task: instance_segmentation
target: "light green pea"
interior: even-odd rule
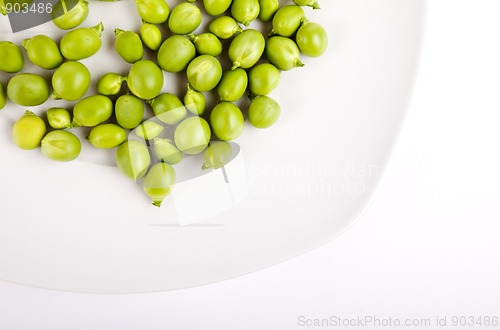
[[[133,94],[138,97],[146,100],[154,98],[159,95],[163,87],[164,79],[163,73],[156,63],[150,60],[140,60],[133,64],[126,79],[128,87]]]
[[[217,169],[221,168],[231,161],[233,151],[230,143],[226,141],[212,141],[204,152],[203,155],[203,161],[202,170],[209,169]]]
[[[210,140],[211,134],[210,126],[206,120],[200,117],[194,116],[196,117],[190,117],[182,121],[177,127],[174,133],[174,142],[178,149],[183,152],[189,154],[200,154],[208,145]]]
[[[51,127],[55,129],[60,129],[71,128],[72,126],[71,120],[71,116],[68,110],[67,109],[54,107],[47,110],[47,114],[46,112],[48,122]]]
[[[141,19],[149,23],[156,24],[160,24],[166,22],[169,16],[170,12],[169,6],[165,0],[135,0],[136,6],[137,11]]]
[[[269,63],[263,63],[253,67],[249,73],[249,87],[251,94],[256,95],[266,95],[270,93],[275,89],[276,89],[280,82],[280,77],[281,75],[278,69],[273,65]]]
[[[300,6],[294,5],[287,5],[289,6],[284,6],[279,9],[274,16],[272,22],[273,28],[270,35],[279,35],[287,37],[290,37],[295,34],[305,19],[305,15],[304,11]]]
[[[5,105],[7,100],[4,88],[1,82],[0,83],[0,110],[4,108]]]
[[[45,35],[37,35],[33,37],[22,40],[22,45],[25,49],[28,57],[31,62],[36,65],[44,69],[51,70],[56,68],[60,66],[64,60],[62,55],[56,42],[52,39]]]
[[[143,22],[140,28],[139,34],[142,41],[145,46],[152,50],[157,51],[162,43],[162,34],[160,30],[156,25],[149,23],[143,21]]]
[[[202,92],[206,92],[210,91],[216,87],[220,80],[222,76],[222,67],[219,61],[214,57],[210,55],[200,55],[193,60],[187,67],[187,73],[188,81],[191,86],[198,91]]]
[[[27,150],[31,150],[36,148],[40,146],[41,141],[45,135],[46,131],[46,126],[44,121],[34,113],[28,110],[17,120],[13,127],[12,134],[15,145],[22,149]]]
[[[206,106],[206,99],[203,93],[199,92],[195,90],[188,84],[186,93],[184,97],[184,103],[186,108],[192,113],[196,115],[200,115],[204,113]]]
[[[183,35],[191,33],[201,24],[202,19],[202,15],[200,9],[191,3],[187,2],[182,2],[175,7],[172,11],[168,20],[168,25],[172,33],[177,34]]]
[[[233,0],[231,6],[231,14],[234,19],[239,22],[247,26],[254,20],[258,17],[260,10],[260,6],[258,0]]]
[[[308,6],[313,8],[314,9],[320,9],[320,7],[317,1],[315,0],[293,0],[294,3],[299,6]]]
[[[301,52],[307,56],[312,57],[318,57],[322,55],[326,50],[328,46],[328,38],[327,33],[323,27],[319,24],[311,22],[307,22],[298,29],[296,36],[296,41],[299,48]]]
[[[138,126],[141,122],[144,116],[145,111],[143,102],[135,96],[130,94],[128,95],[123,95],[118,98],[115,103],[115,116],[118,124],[124,128],[129,129],[133,129]]]
[[[135,135],[145,140],[151,140],[159,136],[163,130],[164,128],[163,126],[153,121],[149,120],[142,123],[136,128],[134,130]]]
[[[157,56],[158,63],[162,69],[168,72],[179,72],[185,70],[188,65],[196,56],[196,49],[192,42],[184,36],[178,35],[173,35],[164,41],[159,49]]]
[[[52,77],[53,97],[55,99],[62,99],[70,101],[75,101],[84,96],[90,86],[91,78],[89,70],[82,63],[75,61],[69,61],[62,64],[54,73]]]
[[[145,143],[135,140],[128,140],[117,147],[115,155],[115,162],[120,171],[129,178],[133,180],[138,180],[145,176],[151,163],[151,159],[149,151]]]
[[[233,0],[203,0],[204,7],[206,12],[210,15],[213,16],[218,16],[222,14],[228,10],[231,5],[232,1]]]
[[[223,52],[223,47],[221,41],[213,33],[207,32],[196,36],[192,34],[188,35],[195,46],[196,50],[200,55],[205,54],[214,56],[218,56]]]
[[[221,102],[215,106],[210,115],[210,125],[214,134],[221,140],[228,141],[233,140],[240,136],[244,128],[244,119],[243,115],[241,111],[235,104],[228,102]]]
[[[147,101],[152,108],[155,115],[161,121],[165,123],[170,125],[174,125],[178,123],[185,118],[187,113],[186,109],[183,104],[177,96],[173,94],[169,93],[162,93],[157,97],[153,99]]]
[[[261,32],[253,29],[247,29],[235,37],[230,44],[228,52],[229,58],[232,63],[232,68],[233,70],[240,67],[244,69],[250,68],[256,64],[264,52],[266,42],[264,37]]]
[[[18,105],[27,106],[36,106],[45,102],[48,98],[50,94],[50,89],[49,84],[46,79],[39,75],[30,73],[20,73],[11,78],[7,85],[7,94],[9,99]]]
[[[181,161],[183,157],[182,152],[178,150],[170,139],[166,139],[157,137],[154,140],[153,150],[155,155],[160,161],[173,165],[177,164]]]
[[[67,32],[60,41],[60,51],[65,58],[69,60],[79,60],[90,57],[98,52],[102,45],[101,36],[104,29],[102,22],[91,28],[80,28]]]
[[[275,66],[280,70],[287,71],[297,67],[301,67],[305,65],[300,61],[300,51],[296,43],[292,40],[286,37],[278,36],[273,36],[267,40],[266,45],[266,55],[269,62]]]
[[[278,103],[273,99],[267,96],[259,96],[253,99],[249,107],[248,111],[248,115],[249,121],[254,127],[259,128],[267,128],[273,125],[278,119],[281,113],[281,109]]]
[[[144,53],[144,49],[141,38],[136,32],[132,31],[125,31],[118,28],[114,30],[115,36],[115,50],[123,60],[127,62],[132,64],[138,61],[143,57]]]
[[[68,162],[73,160],[77,158],[81,151],[81,143],[79,139],[73,134],[67,131],[63,130],[55,130],[50,132],[42,139],[41,144],[41,150],[44,155],[48,158],[52,160],[63,162]]]
[[[73,111],[73,126],[81,126],[92,127],[102,123],[107,120],[112,116],[113,112],[113,104],[111,100],[106,96],[100,95],[93,95],[80,100],[75,105]]]
[[[115,95],[119,93],[121,89],[123,81],[126,80],[122,76],[116,73],[110,72],[100,77],[97,83],[97,90],[99,94],[106,95]]]
[[[147,196],[152,199],[152,204],[157,207],[160,207],[163,201],[171,192],[174,187],[176,180],[176,175],[174,170],[171,165],[161,162],[152,166],[148,172],[143,182],[143,189]]]
[[[264,22],[269,22],[267,21],[273,20],[272,19],[279,8],[280,4],[279,5],[279,0],[259,0],[260,8],[259,18]]]
[[[117,125],[112,123],[106,124],[101,124],[92,128],[87,138],[90,143],[96,148],[109,149],[114,148],[118,146],[124,142],[127,138],[127,134],[125,130],[121,127]]]
[[[227,16],[222,16],[213,20],[209,25],[209,31],[215,35],[220,39],[228,39],[244,31],[234,18]]]
[[[234,102],[241,98],[244,94],[247,88],[248,84],[248,77],[246,71],[238,67],[237,69],[224,72],[223,76],[217,88],[219,96],[222,101]]]
[[[20,48],[12,42],[8,41],[0,41],[0,71],[3,71],[7,73],[16,73],[22,70],[24,63],[24,58]]]
[[[87,18],[89,13],[88,2],[84,0],[59,0],[53,7],[52,14],[51,12],[52,21],[55,25],[61,29],[65,30],[69,30],[74,28],[78,26]]]

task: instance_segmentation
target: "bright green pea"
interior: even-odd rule
[[[182,2],[175,7],[172,11],[168,20],[168,25],[172,33],[177,34],[183,35],[191,33],[201,24],[202,19],[202,15],[200,9],[191,3],[187,2]]]
[[[165,0],[135,0],[137,11],[142,20],[146,22],[154,24],[158,24],[166,22],[169,16],[170,12],[169,6]]]
[[[308,6],[313,8],[314,9],[320,9],[320,7],[316,0],[293,0],[294,3],[299,6]]]
[[[134,131],[135,135],[145,140],[151,140],[159,136],[163,130],[164,128],[163,126],[153,121],[149,120],[140,124]]]
[[[294,33],[295,34],[305,19],[305,15],[304,11],[300,6],[294,5],[288,5],[280,8],[275,14],[272,21],[273,28],[270,35],[279,35],[287,37],[291,37]]]
[[[213,20],[209,25],[209,31],[215,35],[220,39],[228,39],[244,31],[234,18],[227,16],[222,16]]]
[[[46,132],[46,126],[44,121],[39,117],[31,111],[27,110],[21,118],[17,120],[13,127],[12,135],[15,144],[20,148],[25,150],[29,150],[37,148],[40,144]]]
[[[184,103],[186,108],[192,113],[196,115],[200,115],[204,113],[206,106],[206,99],[203,93],[199,92],[195,90],[188,84],[187,91],[184,97]]]
[[[79,139],[73,134],[67,131],[63,130],[55,130],[50,132],[42,139],[41,144],[41,150],[44,155],[48,158],[52,160],[63,162],[68,162],[73,160],[77,158],[81,151],[81,143]]]
[[[222,101],[234,102],[241,98],[244,94],[247,88],[248,84],[248,77],[246,71],[240,68],[236,68],[238,69],[225,71],[220,82],[218,85],[217,89],[219,96]]]
[[[31,38],[23,39],[22,45],[26,50],[29,60],[34,64],[44,69],[51,70],[56,68],[60,66],[63,62],[63,58],[56,42],[47,36],[45,35],[38,35]]]
[[[160,30],[156,25],[149,23],[143,21],[143,22],[140,28],[139,34],[142,41],[145,46],[152,50],[157,51],[162,43],[162,34]]]
[[[1,82],[0,83],[0,111],[5,105],[7,100],[4,88]]]
[[[171,192],[174,187],[176,180],[176,175],[174,170],[171,165],[161,162],[152,166],[148,172],[143,182],[143,189],[147,196],[152,199],[152,204],[157,207],[160,207],[163,201]]]
[[[53,98],[58,99],[62,98],[62,99],[70,101],[75,101],[84,96],[90,86],[91,78],[89,70],[82,63],[75,61],[69,61],[62,64],[54,73],[52,77]]]
[[[153,150],[155,155],[160,161],[173,165],[177,164],[181,161],[183,157],[182,152],[177,149],[171,140],[157,137],[154,140]]]
[[[117,125],[112,123],[102,124],[94,127],[87,138],[92,145],[97,148],[109,149],[114,148],[118,146],[124,142],[127,138],[127,134],[125,130],[121,127]]]
[[[49,124],[52,128],[57,129],[71,128],[72,126],[71,120],[71,116],[68,110],[61,108],[54,107],[47,110],[47,119]]]
[[[239,22],[247,26],[254,20],[258,17],[260,10],[260,5],[258,0],[233,0],[231,6],[231,14],[234,19]]]
[[[81,126],[92,127],[97,125],[107,120],[112,116],[113,112],[113,104],[111,100],[106,96],[100,95],[93,95],[80,100],[75,105],[73,111],[73,126]]]
[[[279,69],[279,70],[286,71],[290,70],[296,67],[301,67],[305,65],[300,61],[300,51],[296,43],[292,40],[286,37],[278,36],[273,36],[267,40],[266,45],[266,54],[268,61]]]
[[[226,141],[212,141],[204,152],[203,155],[203,162],[202,169],[217,169],[221,168],[231,161],[233,151],[230,143]]]
[[[65,58],[69,60],[79,60],[90,57],[98,52],[102,45],[101,36],[104,29],[102,22],[91,28],[80,28],[67,32],[60,41],[60,51]]]
[[[267,21],[273,20],[272,19],[279,8],[280,4],[279,5],[279,0],[259,0],[260,8],[259,18],[264,22],[269,22]]]
[[[117,147],[115,155],[115,162],[120,171],[129,178],[134,180],[138,180],[145,176],[151,163],[151,159],[149,151],[145,143],[135,140],[128,140]]]
[[[52,21],[55,25],[61,29],[65,30],[69,30],[74,28],[78,26],[87,18],[89,11],[88,2],[84,0],[59,0],[53,7],[52,14],[51,12]]]
[[[133,64],[127,77],[127,84],[131,92],[136,96],[142,99],[152,99],[159,95],[163,87],[164,79],[163,72],[155,62],[148,60],[140,60]]]
[[[16,73],[22,70],[24,63],[24,58],[20,48],[12,42],[8,41],[0,41],[0,71],[3,71],[7,73]]]
[[[97,90],[99,94],[106,95],[115,95],[119,93],[121,89],[123,81],[126,79],[117,73],[109,72],[100,77],[97,83]]]
[[[251,94],[256,95],[266,95],[270,93],[279,85],[280,81],[280,73],[278,69],[273,65],[268,63],[263,63],[253,67],[249,73],[249,87]]]
[[[259,96],[253,99],[249,107],[248,111],[248,115],[249,121],[254,127],[259,128],[267,128],[273,125],[278,119],[281,113],[281,109],[278,103],[273,99],[267,96]]]
[[[185,118],[187,113],[186,109],[183,104],[177,96],[173,94],[169,93],[163,93],[155,98],[147,101],[151,106],[155,115],[161,121],[165,123],[170,125],[174,125],[178,123]]]
[[[218,16],[222,14],[228,10],[231,5],[232,1],[233,0],[204,0],[203,2],[205,10],[209,15],[214,16]]]
[[[207,32],[208,33],[203,33],[197,36],[191,34],[190,37],[195,46],[196,50],[200,55],[205,54],[214,56],[218,56],[222,53],[223,47],[221,41],[213,33]]]
[[[181,122],[177,127],[174,133],[174,138],[175,144],[180,151],[189,154],[197,154],[202,152],[207,147],[210,140],[211,134],[210,126],[206,120],[200,117],[190,117]]]
[[[233,70],[239,67],[246,69],[254,66],[261,57],[264,52],[265,46],[266,44],[264,36],[259,31],[252,29],[247,29],[235,37],[230,44],[228,52],[229,58],[232,63],[232,68]]]
[[[27,106],[36,106],[45,102],[48,98],[50,94],[50,89],[49,84],[46,79],[39,75],[30,73],[20,73],[11,78],[7,85],[7,94],[9,99],[18,105]]]
[[[210,91],[216,87],[220,80],[222,76],[222,68],[220,62],[214,57],[210,55],[200,55],[193,60],[187,67],[187,73],[188,81],[192,87],[198,91],[202,92],[206,92]]]
[[[326,50],[328,46],[328,38],[327,33],[323,27],[319,24],[311,22],[307,22],[298,29],[296,36],[296,41],[299,48],[301,52],[307,56],[312,57],[318,57],[322,55]]]
[[[228,102],[221,102],[215,106],[210,115],[210,125],[214,134],[220,139],[226,141],[233,140],[240,136],[243,130],[244,126],[244,119],[243,115],[241,111],[237,106],[232,103]]]
[[[178,35],[173,35],[164,41],[159,49],[157,56],[158,63],[162,69],[168,72],[179,72],[185,70],[187,66],[196,56],[196,49],[192,42],[184,36]]]
[[[127,62],[132,64],[138,61],[143,57],[144,53],[144,49],[141,38],[136,32],[132,31],[125,31],[118,28],[114,30],[115,36],[115,50],[123,60]]]
[[[145,111],[143,102],[140,99],[133,95],[122,95],[116,100],[115,105],[115,116],[118,124],[124,128],[129,129],[133,129],[138,126],[141,122],[144,116]]]

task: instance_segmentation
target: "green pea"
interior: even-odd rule
[[[204,152],[203,155],[203,162],[202,169],[217,169],[221,168],[231,161],[233,151],[230,143],[226,141],[212,141]]]
[[[210,55],[200,55],[190,62],[187,68],[187,73],[188,81],[192,87],[198,91],[202,92],[206,92],[210,91],[216,87],[220,80],[222,76],[222,68],[220,62],[214,57]]]
[[[17,45],[12,42],[8,41],[0,41],[0,71],[3,71],[7,73],[16,73],[22,70],[24,63],[24,58],[22,53],[20,49]]]
[[[164,41],[159,49],[157,56],[158,63],[162,69],[168,72],[179,72],[185,70],[187,66],[196,56],[196,49],[192,42],[184,36],[178,35],[173,35]]]
[[[4,88],[1,82],[0,83],[0,111],[5,105],[7,100]]]
[[[111,72],[105,74],[98,79],[97,84],[97,90],[99,94],[106,95],[115,95],[119,93],[121,89],[123,81],[126,80],[122,76],[116,73]]]
[[[141,122],[144,116],[144,104],[140,99],[133,95],[122,95],[116,100],[115,105],[115,116],[118,123],[121,127],[128,129],[133,129],[138,126]]]
[[[50,94],[50,88],[46,79],[39,75],[30,73],[21,73],[11,78],[7,85],[7,94],[9,99],[15,103],[22,106],[36,106],[45,102],[48,98]]]
[[[300,6],[294,5],[288,5],[280,8],[275,14],[272,21],[273,28],[270,35],[279,35],[287,37],[290,37],[295,34],[305,19],[305,15],[304,11]]]
[[[203,33],[197,36],[191,34],[190,36],[191,40],[195,46],[196,50],[200,55],[205,54],[214,56],[218,56],[222,53],[223,47],[221,41],[213,33],[207,32],[208,33]]]
[[[247,26],[249,25],[251,21],[255,20],[258,16],[260,11],[260,5],[258,0],[233,0],[231,6],[231,14],[234,19],[239,22]]]
[[[137,11],[142,20],[146,22],[154,24],[158,24],[166,22],[169,16],[170,12],[169,6],[165,0],[135,0]]]
[[[203,2],[205,10],[209,15],[214,16],[218,16],[222,14],[228,10],[231,5],[232,1],[233,0],[204,0]]]
[[[232,68],[233,70],[239,67],[246,69],[254,66],[261,57],[264,52],[265,46],[266,44],[264,36],[258,31],[253,29],[247,29],[235,37],[230,44],[228,52],[229,58],[232,63]]]
[[[182,152],[177,149],[171,140],[157,137],[154,140],[153,150],[155,155],[160,161],[173,165],[177,164],[181,161],[183,157]]]
[[[313,8],[314,9],[320,9],[320,7],[316,0],[293,0],[294,3],[299,6],[308,6]]]
[[[267,128],[273,125],[278,119],[280,115],[281,111],[279,104],[273,99],[267,96],[259,96],[253,99],[249,107],[248,111],[248,115],[249,121],[254,127],[259,128]]]
[[[192,113],[196,115],[200,115],[204,113],[206,106],[206,99],[203,93],[199,92],[195,90],[188,84],[187,91],[184,97],[184,103],[186,108]]]
[[[248,77],[246,71],[238,67],[237,69],[224,72],[221,80],[217,88],[219,96],[222,101],[234,102],[241,98],[244,94],[247,88],[248,82]]]
[[[60,51],[65,58],[69,60],[79,60],[90,57],[98,52],[102,45],[101,36],[104,29],[102,22],[91,28],[80,28],[67,32],[60,41]]]
[[[102,124],[94,127],[90,132],[87,138],[92,145],[97,148],[109,149],[114,148],[118,146],[127,140],[127,134],[125,130],[121,127],[117,125],[112,123]]]
[[[97,125],[107,120],[112,116],[113,112],[113,104],[111,100],[106,96],[100,95],[94,95],[82,99],[75,104],[73,111],[73,126],[81,126],[92,127]]]
[[[157,207],[160,207],[163,201],[171,192],[174,187],[176,180],[176,175],[174,170],[171,165],[161,162],[152,166],[148,172],[143,182],[143,189],[147,196],[152,199],[152,204]]]
[[[61,29],[65,30],[69,30],[74,28],[80,25],[87,17],[89,13],[88,2],[84,0],[59,0],[53,7],[52,14],[51,12],[52,21],[55,25]]]
[[[215,106],[210,115],[210,125],[214,134],[220,139],[226,141],[233,140],[240,136],[243,130],[244,126],[244,119],[243,115],[241,111],[237,106],[232,103],[228,102],[221,102]]]
[[[132,31],[125,31],[118,28],[114,30],[115,36],[115,50],[123,60],[127,62],[132,64],[138,61],[142,58],[144,54],[144,50],[141,38],[136,32]]]
[[[280,81],[280,73],[278,69],[273,65],[268,63],[263,63],[253,67],[249,73],[249,86],[250,92],[254,95],[266,95],[272,92],[279,85]]]
[[[47,119],[49,124],[52,128],[57,129],[71,128],[72,126],[71,120],[71,116],[68,110],[61,108],[54,107],[47,110]]]
[[[35,149],[40,146],[41,141],[45,135],[46,131],[46,126],[44,121],[34,113],[28,110],[27,110],[22,117],[19,118],[14,125],[13,128],[12,134],[15,145],[22,149],[27,150]]]
[[[328,38],[327,33],[323,27],[319,24],[311,22],[307,22],[299,28],[297,32],[296,39],[297,44],[301,52],[307,56],[312,57],[318,57],[322,55],[326,50],[328,46]]]
[[[34,64],[44,69],[51,70],[56,68],[60,66],[63,62],[63,58],[58,46],[56,42],[47,36],[45,35],[38,35],[31,38],[23,39],[22,45],[26,50],[29,60]]]
[[[150,60],[140,60],[133,64],[127,77],[127,84],[131,92],[136,96],[142,99],[152,99],[159,95],[163,87],[164,79],[163,73],[156,63]]]
[[[140,124],[134,131],[135,135],[145,140],[151,140],[159,136],[163,130],[164,128],[163,126],[153,121],[149,120]]]
[[[272,19],[279,8],[280,4],[279,5],[279,0],[259,0],[260,8],[259,18],[264,22],[269,22],[267,21],[273,20]]]
[[[182,121],[177,127],[174,133],[174,138],[175,144],[180,151],[189,154],[199,154],[207,147],[210,140],[211,134],[210,126],[206,120],[200,117],[190,117]]]
[[[168,25],[172,33],[177,34],[183,35],[191,33],[201,24],[202,19],[202,15],[200,9],[191,3],[187,2],[182,2],[175,7],[172,11],[168,20]]]
[[[286,71],[290,70],[296,67],[301,67],[305,65],[300,61],[300,51],[296,43],[292,40],[286,37],[278,36],[273,36],[267,40],[266,45],[266,55],[269,62],[276,66],[279,70]]]
[[[149,23],[143,21],[143,22],[140,28],[139,34],[142,41],[145,46],[152,50],[157,51],[162,43],[162,34],[160,30],[156,25]]]
[[[50,132],[42,139],[41,144],[41,150],[44,155],[48,158],[52,160],[63,162],[68,162],[73,160],[77,158],[81,151],[81,143],[79,139],[73,134],[67,131],[63,130],[55,130]]]
[[[145,176],[148,169],[151,163],[151,159],[149,151],[145,143],[135,140],[128,140],[117,147],[115,155],[115,162],[120,171],[129,178],[134,180],[138,180]]]
[[[222,16],[213,20],[209,25],[209,31],[215,35],[220,39],[228,39],[244,31],[234,18],[227,16]]]
[[[155,98],[147,101],[151,106],[155,115],[161,121],[165,123],[170,125],[174,125],[178,123],[185,118],[187,113],[186,109],[183,104],[177,96],[173,94],[169,93],[163,93]]]
[[[75,61],[69,61],[62,64],[54,73],[52,77],[53,98],[58,99],[62,99],[70,101],[75,101],[84,96],[90,86],[91,78],[89,70],[82,63]]]

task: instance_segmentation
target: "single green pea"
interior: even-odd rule
[[[47,110],[47,114],[46,112],[48,122],[51,127],[55,129],[60,129],[71,128],[72,126],[71,120],[71,116],[68,110],[67,109],[54,107]]]
[[[152,166],[149,170],[143,182],[143,189],[147,196],[152,199],[152,204],[157,207],[160,207],[163,201],[171,192],[174,187],[176,180],[176,175],[174,170],[171,165],[161,162]]]
[[[22,70],[24,63],[24,58],[20,48],[12,42],[8,41],[0,41],[0,71],[3,71],[7,73],[16,73]]]
[[[50,132],[42,139],[41,144],[41,150],[44,155],[48,158],[52,160],[63,162],[68,162],[73,160],[77,158],[81,151],[81,143],[79,139],[73,134],[67,131],[63,130],[55,130]]]
[[[222,16],[213,20],[209,25],[209,31],[215,35],[220,39],[228,39],[242,32],[243,30],[236,20],[234,18],[227,16]]]
[[[145,100],[154,98],[159,95],[163,87],[164,79],[163,73],[156,63],[150,60],[140,60],[133,64],[126,79],[128,87],[133,94],[138,97]]]
[[[208,33],[203,33],[196,36],[192,34],[189,36],[195,47],[198,54],[202,55],[205,54],[214,56],[218,56],[223,52],[223,47],[221,41],[213,33],[207,32]]]
[[[137,11],[141,19],[149,23],[156,24],[160,24],[166,22],[169,16],[170,12],[169,6],[165,0],[135,0]]]
[[[254,127],[259,128],[267,128],[273,125],[278,119],[281,113],[281,109],[278,103],[273,99],[267,96],[263,95],[264,96],[259,96],[253,99],[249,107],[248,111],[248,115],[249,121]]]
[[[313,8],[314,9],[320,9],[320,7],[317,1],[315,0],[293,0],[294,3],[299,6],[308,6]]]
[[[162,43],[162,38],[163,40],[162,34],[160,30],[156,25],[143,21],[140,28],[139,34],[142,41],[145,46],[154,51],[158,50]]]
[[[89,70],[82,63],[75,61],[69,61],[63,63],[54,73],[52,77],[53,97],[55,99],[62,99],[70,101],[75,101],[84,96],[90,86],[91,78]]]
[[[254,20],[258,17],[260,10],[260,5],[258,0],[233,0],[231,6],[231,14],[234,19],[239,22],[247,26]]]
[[[84,0],[59,0],[53,7],[52,14],[51,12],[52,21],[55,25],[61,29],[65,30],[69,30],[74,28],[78,26],[87,18],[89,13],[88,2]]]
[[[304,11],[300,6],[294,5],[288,5],[280,8],[275,14],[272,21],[273,28],[270,35],[279,35],[287,37],[290,37],[295,34],[305,19],[305,15]]]
[[[39,75],[30,73],[22,73],[16,75],[11,78],[7,85],[7,95],[10,100],[19,105],[26,106],[36,106],[45,102],[48,98],[50,94],[50,89],[49,84],[46,79]]]
[[[328,46],[328,38],[327,33],[323,27],[319,24],[311,22],[307,22],[298,29],[296,36],[296,41],[300,51],[307,56],[312,57],[318,57],[322,55],[326,50]]]
[[[118,146],[127,140],[127,134],[125,130],[121,127],[115,124],[111,123],[101,124],[92,128],[87,139],[94,147],[98,148],[109,149],[114,148]]]
[[[247,88],[248,84],[248,77],[246,71],[240,68],[233,70],[229,70],[224,73],[220,82],[217,87],[218,95],[222,101],[234,102],[241,98],[244,94]]]
[[[135,135],[145,140],[152,140],[160,135],[164,128],[163,126],[153,121],[149,120],[142,123],[137,127],[134,130]]]
[[[269,63],[263,63],[253,67],[249,73],[249,89],[252,95],[266,95],[270,93],[275,89],[276,89],[280,82],[280,77],[281,75],[278,69],[273,65]]]
[[[185,95],[184,98],[184,103],[186,108],[192,113],[196,115],[200,115],[204,113],[206,106],[206,99],[203,93],[199,92],[195,90],[188,84],[187,90]]]
[[[203,2],[206,13],[212,16],[218,16],[222,14],[227,11],[230,7],[232,2],[232,0],[203,0]]]
[[[212,141],[204,152],[203,155],[203,161],[202,170],[209,169],[217,169],[221,168],[231,161],[233,151],[232,146],[229,142],[225,141]]]
[[[260,9],[259,18],[264,22],[270,22],[279,8],[280,4],[279,5],[279,0],[259,0]]]
[[[168,72],[179,72],[185,70],[188,65],[196,56],[196,49],[192,42],[184,36],[178,35],[173,35],[164,41],[159,49],[157,56],[158,63],[162,69]]]
[[[141,122],[144,116],[145,111],[143,102],[138,98],[133,95],[129,94],[127,95],[123,95],[118,98],[115,103],[115,116],[118,124],[124,128],[129,129],[133,129],[138,126]]]
[[[189,154],[200,154],[208,145],[210,140],[211,134],[210,126],[206,120],[200,117],[190,117],[182,121],[177,127],[174,133],[174,142],[178,149],[183,152]]]
[[[45,135],[46,131],[46,126],[44,121],[34,113],[28,110],[17,120],[13,127],[12,134],[15,145],[22,149],[27,150],[31,150],[39,147],[42,140]]]
[[[188,34],[193,32],[201,23],[202,19],[202,15],[200,9],[193,4],[188,2],[182,2],[175,7],[172,11],[168,20],[168,25],[172,33],[182,35]]]
[[[60,42],[60,50],[62,55],[69,60],[79,60],[90,57],[98,52],[102,45],[101,36],[104,29],[102,22],[91,28],[80,28],[67,32],[62,38]]]
[[[148,149],[144,142],[133,140],[128,140],[117,147],[115,155],[115,162],[120,171],[132,180],[138,180],[145,176],[151,163],[151,157]]]
[[[185,118],[187,113],[186,109],[183,104],[177,96],[173,94],[169,93],[163,93],[155,98],[147,101],[147,102],[152,108],[155,115],[161,121],[165,123],[170,125],[174,125],[178,123]]]
[[[112,116],[113,112],[113,104],[111,100],[106,96],[102,95],[92,95],[94,96],[89,96],[78,101],[75,105],[73,111],[73,126],[81,126],[92,127],[102,123],[107,120]]]
[[[183,156],[181,151],[177,149],[171,140],[158,137],[154,139],[153,149],[155,156],[161,161],[173,165],[178,164],[182,160]]]
[[[60,66],[64,60],[62,55],[56,42],[52,39],[45,35],[37,35],[33,37],[22,40],[22,45],[26,50],[27,55],[30,61],[34,64],[44,69],[51,70],[56,68]]]
[[[296,43],[292,40],[286,37],[278,36],[274,36],[266,40],[266,55],[269,62],[275,66],[280,70],[287,71],[297,67],[301,67],[305,65],[300,61],[300,51]]]
[[[202,92],[206,92],[210,91],[216,87],[220,80],[222,76],[222,67],[219,61],[214,57],[210,55],[200,55],[190,62],[187,68],[187,75],[188,81],[191,86],[198,91]]]
[[[215,106],[210,115],[210,125],[214,134],[220,139],[226,141],[233,140],[240,136],[244,128],[244,119],[243,115],[241,111],[235,104],[228,102],[221,102]]]
[[[244,69],[250,68],[256,64],[264,52],[266,42],[264,37],[261,32],[253,29],[246,29],[232,40],[228,52],[229,58],[232,63],[232,68],[233,70],[240,67]]]
[[[115,95],[119,93],[121,89],[123,81],[126,79],[117,73],[109,72],[100,77],[97,83],[97,90],[99,94],[106,95]]]
[[[1,82],[0,83],[0,110],[3,109],[6,103],[7,99],[4,88]]]
[[[115,36],[115,50],[123,60],[127,62],[132,64],[138,61],[143,57],[144,53],[144,49],[142,41],[140,37],[136,32],[132,31],[125,31],[118,28],[114,30]]]

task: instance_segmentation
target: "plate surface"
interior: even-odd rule
[[[13,145],[10,128],[25,110],[10,103],[0,113],[1,191],[0,248],[0,279],[33,286],[69,291],[109,293],[151,292],[184,288],[230,278],[270,266],[301,254],[330,240],[350,226],[365,208],[381,177],[404,119],[414,80],[419,55],[425,3],[420,0],[329,0],[320,2],[322,10],[305,9],[308,19],[322,24],[329,33],[330,45],[326,55],[316,59],[303,57],[306,67],[283,73],[280,86],[271,96],[281,103],[282,115],[275,127],[262,131],[246,125],[244,133],[236,142],[242,150],[227,167],[228,186],[213,186],[205,180],[191,182],[193,195],[171,196],[161,208],[152,207],[138,184],[127,179],[115,168],[108,165],[113,154],[85,149],[81,160],[69,163],[57,163],[45,159],[39,150],[23,151]],[[131,0],[118,2],[91,2],[91,14],[83,25],[90,26],[102,20],[105,26],[103,47],[97,56],[82,61],[90,67],[94,78],[107,71],[126,73],[128,67],[112,52],[114,27],[137,30],[140,23]],[[19,41],[38,32],[57,37],[61,35],[50,22],[27,31],[11,34],[5,18],[0,17],[0,39]],[[184,81],[176,83],[169,75],[163,90],[183,95]],[[182,211],[198,210],[194,218],[184,218]],[[2,74],[0,79],[5,86],[9,76]],[[34,112],[42,113],[45,107],[33,107]],[[28,66],[29,71],[46,73]],[[225,177],[214,172],[220,181]],[[206,208],[205,217],[198,216]]]

